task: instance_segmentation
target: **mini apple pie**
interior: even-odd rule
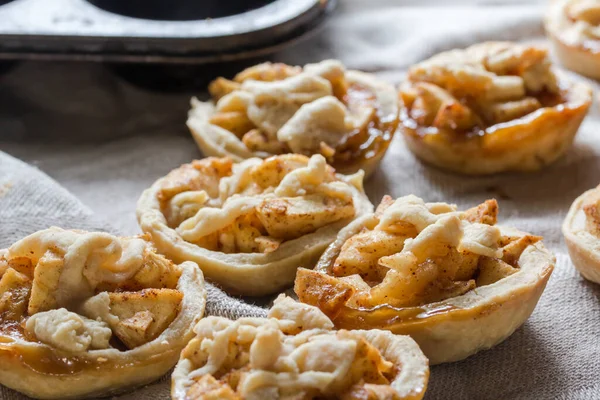
[[[312,268],[325,248],[335,239],[338,231],[359,216],[372,212],[373,207],[364,193],[362,185],[363,172],[349,176],[336,174],[321,155],[314,155],[310,158],[302,155],[288,154],[265,159],[252,158],[235,165],[231,158],[208,158],[181,166],[159,180],[143,193],[138,203],[138,220],[143,231],[150,234],[159,251],[178,262],[192,260],[200,266],[207,278],[236,293],[257,296],[273,293],[292,284],[298,266]]]
[[[108,234],[50,228],[30,235],[0,253],[0,383],[34,398],[76,398],[112,395],[158,379],[176,364],[180,352],[193,336],[193,327],[203,315],[206,298],[202,273],[193,262],[176,265],[155,252],[151,244],[142,237],[119,238]]]
[[[330,399],[417,400],[422,398],[427,386],[429,373],[428,362],[416,343],[409,336],[402,336],[379,330],[334,331],[332,321],[316,308],[280,295],[266,318],[244,318],[234,321],[217,317],[207,317],[195,327],[196,336],[183,351],[172,378],[172,398],[178,400],[261,400]]]
[[[570,146],[591,102],[591,90],[582,83],[571,82],[553,70],[546,51],[537,47],[505,42],[487,42],[461,50],[453,50],[439,54],[410,68],[407,81],[401,86],[401,129],[408,147],[421,159],[439,167],[466,174],[488,174],[506,171],[534,171],[556,160]]]
[[[386,329],[398,334],[407,334],[415,339],[432,364],[456,361],[500,343],[521,326],[533,311],[554,268],[554,257],[540,242],[541,238],[512,229],[495,226],[498,208],[495,199],[463,212],[457,211],[455,206],[443,203],[426,203],[418,197],[411,195],[394,200],[386,196],[374,214],[360,218],[341,231],[337,239],[324,253],[315,270],[299,269],[294,289],[301,301],[318,307],[331,318],[337,327],[345,329],[366,328]]]
[[[574,265],[580,272],[583,277],[593,282],[600,283],[600,186],[585,192],[574,201],[563,224],[562,229],[571,259]]]
[[[600,79],[600,2],[595,0],[554,0],[549,7],[545,20],[546,31],[554,46],[555,51],[562,64],[576,72],[594,79]]]
[[[236,162],[253,157],[266,158],[273,155],[291,153],[307,155],[321,154],[341,173],[353,173],[361,169],[368,175],[376,166],[385,153],[398,126],[398,101],[396,92],[393,86],[379,80],[372,75],[356,71],[349,71],[337,60],[327,60],[316,64],[309,64],[304,67],[294,67],[283,64],[264,63],[242,71],[232,80],[218,78],[210,84],[209,91],[212,97],[211,102],[201,102],[194,98],[187,123],[195,140],[205,156],[230,157]]]

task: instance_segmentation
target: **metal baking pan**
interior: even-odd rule
[[[263,55],[276,50],[312,32],[335,8],[336,0],[11,0],[0,0],[0,59],[64,59],[98,61],[163,63],[168,62],[198,64],[228,61]]]

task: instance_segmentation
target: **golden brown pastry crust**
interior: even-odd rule
[[[415,119],[407,99],[411,95],[401,95],[401,120],[400,129],[410,150],[421,159],[433,165],[456,172],[475,175],[491,174],[508,171],[532,171],[537,170],[553,162],[566,152],[572,143],[579,127],[591,103],[591,90],[583,83],[571,81],[562,74],[556,73],[556,93],[549,97],[546,93],[537,94],[526,88],[525,97],[516,96],[516,100],[511,99],[509,94],[506,103],[494,103],[487,109],[488,105],[477,104],[474,109],[481,108],[485,110],[472,114],[466,113],[458,104],[468,101],[458,96],[453,106],[448,106],[442,116],[452,116],[460,119],[438,126],[424,125]],[[516,44],[489,42],[476,45],[464,51],[485,52],[509,51]],[[422,85],[419,77],[412,77],[409,72],[409,82],[401,89],[401,93],[408,93],[413,84]],[[522,107],[522,112],[514,118],[507,117],[505,107]],[[469,128],[463,132],[456,126],[464,123]],[[493,120],[481,122],[478,118],[483,118],[487,115]],[[438,56],[450,55],[461,50],[455,50]],[[451,89],[456,93],[460,93],[460,89]],[[501,78],[509,77],[505,75],[497,75]],[[477,121],[469,121],[473,117]]]
[[[296,278],[295,291],[301,301],[318,306],[331,318],[337,328],[344,329],[368,328],[373,329],[387,329],[394,333],[410,335],[420,346],[432,365],[461,360],[481,350],[490,348],[503,341],[525,322],[535,307],[553,270],[554,258],[541,242],[527,245],[514,262],[519,268],[511,274],[492,283],[487,283],[456,297],[447,298],[433,303],[403,307],[396,307],[384,304],[359,307],[350,303],[354,292],[333,275],[332,269],[346,242],[366,228],[371,229],[379,223],[377,213],[357,220],[341,231],[336,240],[325,252],[313,271],[300,269]],[[501,235],[515,241],[530,236],[522,232],[499,226]]]
[[[593,20],[589,22],[576,16],[570,15],[568,8],[577,3],[585,3],[581,1],[565,0],[552,0],[544,19],[546,32],[560,61],[564,66],[573,71],[593,79],[600,79],[600,36],[595,36],[600,33],[598,21]],[[593,2],[588,2],[591,7]]]
[[[206,398],[233,399],[299,398],[308,399],[319,398],[420,400],[426,391],[429,374],[428,362],[416,343],[407,336],[394,335],[387,331],[373,330],[332,331],[332,322],[315,307],[299,303],[282,295],[276,300],[268,318],[244,318],[234,321],[221,318],[210,317],[196,327],[197,335],[184,350],[172,377],[172,399],[202,399]]]
[[[0,383],[34,398],[58,399],[94,397],[117,394],[151,382],[159,378],[175,365],[181,350],[193,336],[192,328],[203,315],[206,295],[202,273],[194,263],[186,262],[177,267],[180,271],[180,275],[176,282],[176,290],[183,294],[179,311],[168,327],[153,340],[132,349],[119,350],[112,347],[101,349],[72,352],[59,349],[50,344],[46,344],[36,339],[35,335],[23,327],[28,316],[22,315],[16,320],[4,310],[0,316]],[[0,250],[0,273],[11,271],[13,266],[27,265],[23,258],[10,260],[10,250]],[[148,260],[167,261],[151,251],[148,243]],[[58,228],[50,228],[47,232],[61,235],[64,231]],[[120,240],[105,234],[101,234],[105,239]],[[14,296],[16,292],[11,292],[8,296]]]
[[[331,188],[345,193],[349,203],[342,208],[352,214],[340,219],[334,219],[325,224],[319,223],[322,218],[334,216],[336,211],[342,209],[336,205],[320,214],[306,214],[317,229],[309,229],[302,235],[302,227],[286,229],[286,224],[291,223],[292,214],[279,216],[274,212],[268,222],[277,227],[272,231],[281,234],[286,232],[295,235],[288,240],[276,239],[274,249],[266,249],[262,251],[232,252],[221,251],[217,247],[210,249],[183,239],[181,227],[186,225],[192,233],[202,221],[195,223],[191,217],[179,226],[179,221],[170,225],[164,210],[163,189],[178,183],[178,173],[191,166],[186,165],[157,181],[143,193],[138,203],[137,212],[138,220],[143,231],[150,234],[159,251],[176,261],[192,260],[200,266],[207,278],[214,281],[229,291],[247,295],[258,296],[273,293],[292,284],[297,268],[301,266],[312,268],[325,248],[334,240],[337,232],[355,218],[372,211],[372,206],[362,189],[362,174],[348,176],[337,174],[328,166],[326,173],[333,182]],[[257,166],[275,165],[281,176],[273,182],[279,185],[277,190],[266,181],[265,192],[252,194],[253,182],[249,187],[246,198],[244,193],[233,196],[217,194],[220,180],[207,185],[217,191],[210,196],[214,199],[220,198],[218,208],[230,201],[246,205],[260,204],[265,195],[275,203],[280,199],[286,202],[290,194],[274,195],[279,189],[285,192],[283,176],[290,176],[292,169],[307,171],[324,160],[317,154],[310,159],[300,155],[282,155],[265,160],[255,159],[246,160],[244,164],[238,164],[241,170],[248,171]],[[318,194],[320,185],[312,189],[308,186],[304,189],[300,186],[296,199],[310,198],[312,191]],[[240,172],[238,181],[230,187],[245,187],[249,175]],[[206,159],[198,163],[229,159]],[[291,168],[281,167],[287,163],[294,164]],[[258,205],[248,211],[265,208]],[[221,188],[230,188],[221,181]],[[272,214],[265,211],[262,215],[268,217]],[[249,169],[243,169],[241,165],[250,165]],[[306,197],[300,195],[304,190],[308,193]],[[336,199],[326,194],[325,199]],[[266,237],[267,243],[274,238]]]
[[[230,157],[237,162],[253,157],[264,158],[281,153],[322,154],[340,173],[349,174],[362,169],[368,177],[376,168],[388,147],[398,126],[398,101],[393,86],[378,79],[372,75],[356,71],[346,71],[344,66],[337,60],[328,60],[315,64],[310,64],[302,68],[270,63],[260,64],[243,71],[231,81],[221,78],[212,82],[209,88],[213,98],[212,102],[203,102],[193,99],[187,123],[193,137],[205,156]]]
[[[598,224],[598,220],[593,220],[593,212],[596,207],[600,194],[600,186],[596,188],[586,191],[573,202],[567,215],[562,225],[562,229],[571,259],[574,265],[579,271],[583,277],[593,282],[600,283],[600,251],[598,251],[598,246],[600,239],[593,230],[593,226]],[[591,209],[586,213],[586,206]],[[588,224],[592,224],[591,228]]]

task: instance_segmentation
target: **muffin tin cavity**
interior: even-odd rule
[[[106,11],[130,17],[154,20],[181,21],[196,20],[220,18],[239,14],[259,8],[273,2],[273,0],[207,0],[203,1],[183,0],[175,0],[167,2],[163,0],[88,0],[88,2]]]

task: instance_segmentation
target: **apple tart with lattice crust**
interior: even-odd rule
[[[273,293],[292,284],[298,266],[312,268],[325,248],[334,240],[338,231],[354,219],[372,211],[373,207],[364,193],[362,185],[363,172],[349,176],[338,174],[326,162],[323,156],[315,155],[310,158],[302,155],[287,154],[264,159],[252,158],[237,164],[230,158],[208,158],[182,166],[160,179],[142,194],[137,207],[138,220],[143,231],[150,234],[159,251],[178,262],[192,260],[198,264],[208,279],[233,292],[248,295],[263,295]]]
[[[275,302],[267,318],[244,318],[234,321],[218,317],[207,317],[195,327],[196,336],[183,351],[172,378],[172,398],[178,400],[205,400],[209,399],[232,400],[291,400],[330,399],[417,400],[422,398],[427,386],[429,373],[428,362],[416,343],[408,336],[395,335],[383,330],[334,331],[332,322],[318,308],[303,304],[281,295]]]
[[[303,67],[294,67],[283,64],[264,63],[242,71],[231,80],[219,77],[208,86],[213,101],[203,102],[193,99],[187,123],[195,140],[205,156],[229,157],[237,162],[254,157],[266,158],[273,155],[291,153],[307,155],[321,154],[341,173],[353,173],[362,168],[368,176],[376,166],[385,153],[398,126],[398,99],[394,87],[369,74],[348,70],[337,60],[327,60],[316,64],[309,64]]]
[[[294,289],[301,301],[318,307],[329,316],[338,328],[349,329],[367,328],[386,329],[399,334],[407,334],[415,339],[432,364],[455,361],[496,345],[512,334],[531,314],[553,270],[554,258],[540,241],[540,237],[496,225],[498,207],[494,199],[464,212],[457,211],[455,206],[443,203],[427,203],[413,195],[394,200],[386,196],[375,213],[358,219],[339,233],[337,240],[325,251],[315,270],[299,269]]]
[[[206,297],[202,273],[192,261],[177,265],[157,254],[145,237],[116,237],[108,234],[50,228],[33,234],[0,251],[0,383],[35,398],[75,398],[105,396],[131,389],[158,379],[176,364],[180,352],[193,336],[193,327],[203,315]]]
[[[486,42],[463,49],[443,52],[410,68],[407,81],[401,86],[401,130],[408,146],[418,157],[435,166],[467,174],[488,174],[506,171],[529,171],[539,169],[559,158],[572,143],[576,133],[591,103],[591,91],[585,84],[572,81],[553,70],[545,49],[532,46],[507,42]]]

